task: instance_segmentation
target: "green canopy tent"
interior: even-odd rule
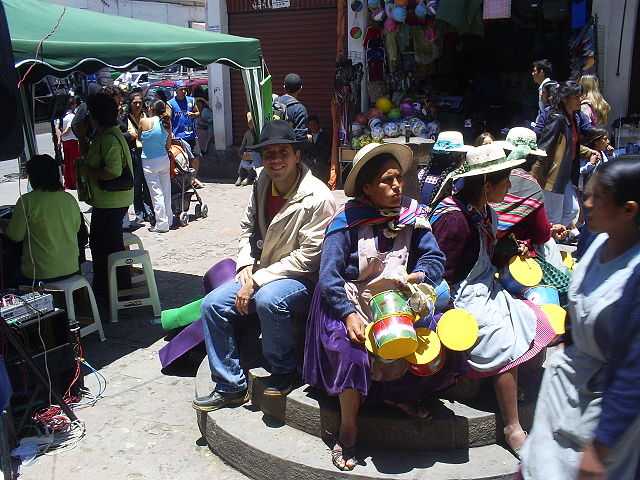
[[[32,113],[32,97],[24,88],[26,84],[32,85],[47,75],[64,77],[75,71],[93,73],[104,67],[125,71],[135,65],[144,65],[151,69],[161,69],[176,63],[189,67],[205,66],[211,63],[218,63],[241,70],[249,107],[255,121],[255,129],[259,132],[265,117],[262,96],[267,93],[261,86],[265,71],[260,48],[259,40],[197,30],[99,13],[53,4],[38,0],[1,0],[4,6],[9,27],[15,64],[21,86],[23,101],[27,107],[25,117]],[[34,152],[33,137],[33,122],[27,117],[25,125],[30,152]]]

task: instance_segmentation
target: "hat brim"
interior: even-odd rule
[[[515,149],[515,146],[509,142],[504,140],[500,140],[498,141],[494,141],[493,143],[499,146],[505,150],[507,150],[511,151]],[[532,155],[545,157],[547,156],[546,151],[545,151],[541,149],[534,149],[536,150],[531,150],[529,154]]]
[[[455,147],[446,149],[436,148],[435,145],[431,152],[438,153],[446,153],[450,152],[457,153],[466,153],[470,151],[474,148],[473,146],[465,145],[463,145],[459,147]]]
[[[526,159],[519,159],[517,160],[510,160],[503,163],[498,164],[494,165],[490,165],[486,167],[477,168],[467,172],[453,176],[453,180],[460,178],[468,177],[486,174],[500,171],[508,169],[512,169],[526,162]]]
[[[257,151],[266,146],[280,144],[286,144],[297,145],[302,146],[309,143],[308,141],[304,140],[305,141],[300,141],[284,139],[280,139],[274,138],[275,139],[270,139],[263,142],[246,147],[248,150]]]
[[[357,176],[365,164],[374,157],[386,153],[393,155],[400,165],[404,175],[413,164],[413,153],[411,149],[405,145],[392,143],[376,144],[372,143],[360,149],[354,158],[352,167],[343,185],[345,195],[352,197],[356,197],[355,187]]]

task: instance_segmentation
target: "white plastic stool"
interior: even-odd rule
[[[100,316],[92,289],[87,280],[83,276],[77,275],[72,276],[72,277],[49,284],[54,287],[64,291],[68,317],[71,324],[77,323],[75,311],[75,307],[73,295],[75,291],[86,287],[88,294],[92,310],[93,319],[93,323],[80,329],[81,338],[82,337],[98,330],[101,341],[105,341],[105,337]]]
[[[144,248],[141,240],[138,236],[133,233],[129,232],[123,232],[123,241],[125,248],[129,247],[133,245],[137,245],[137,248],[142,250]]]
[[[157,318],[161,316],[161,307],[153,270],[150,258],[148,251],[141,249],[130,250],[113,253],[108,256],[108,276],[111,314],[111,322],[118,322],[118,310],[123,309],[149,305],[153,307],[154,314]],[[145,282],[145,286],[122,290],[118,290],[116,271],[117,267],[127,266],[142,265],[142,274],[135,277],[136,280],[140,278]],[[123,300],[119,299],[125,296],[133,296],[137,298]],[[145,294],[148,295],[137,299],[138,296]]]

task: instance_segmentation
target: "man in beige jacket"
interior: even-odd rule
[[[208,357],[215,389],[210,395],[195,398],[192,405],[196,410],[207,411],[248,402],[247,379],[240,364],[233,324],[239,319],[249,315],[261,324],[263,354],[273,369],[264,394],[274,396],[287,394],[291,391],[296,374],[294,318],[306,317],[320,262],[320,252],[325,230],[335,211],[333,196],[324,183],[313,176],[308,168],[300,160],[300,142],[296,140],[293,128],[286,121],[274,120],[264,126],[259,143],[252,148],[260,151],[264,167],[255,183],[252,196],[242,221],[236,277],[208,294],[202,303],[202,316]]]

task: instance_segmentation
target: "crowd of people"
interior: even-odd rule
[[[238,333],[248,325],[260,325],[263,353],[271,369],[264,395],[287,396],[301,374],[306,383],[340,399],[340,426],[331,449],[331,462],[341,471],[357,467],[357,416],[362,403],[385,404],[422,420],[431,414],[421,401],[450,387],[463,377],[492,379],[507,446],[520,460],[523,479],[564,478],[633,479],[638,474],[640,429],[640,323],[638,293],[640,283],[640,163],[628,158],[612,158],[608,138],[608,107],[597,89],[597,78],[553,82],[548,61],[534,62],[532,78],[540,85],[540,112],[534,126],[511,128],[503,141],[483,133],[472,147],[464,144],[461,132],[442,131],[434,144],[430,164],[418,173],[419,201],[403,195],[405,176],[415,162],[410,148],[401,144],[369,144],[358,151],[343,187],[350,200],[337,208],[328,186],[328,135],[297,99],[303,84],[295,73],[285,79],[286,94],[278,98],[284,118],[266,122],[257,140],[252,133],[252,117],[240,151],[238,185],[255,184],[241,226],[235,278],[206,294],[201,309],[206,347],[214,388],[210,394],[193,399],[193,408],[207,412],[249,401],[247,374],[242,366]],[[27,281],[60,279],[78,272],[83,221],[75,199],[63,190],[87,181],[92,215],[89,239],[93,262],[95,298],[107,300],[107,255],[123,249],[122,221],[132,203],[140,220],[153,219],[152,231],[161,233],[169,230],[172,219],[168,153],[173,137],[183,140],[191,149],[208,145],[210,111],[205,101],[188,96],[185,85],[177,83],[175,97],[167,102],[157,99],[145,110],[140,93],[131,93],[124,113],[120,90],[108,87],[94,91],[84,104],[72,100],[59,128],[65,156],[64,186],[53,158],[37,155],[26,164],[33,191],[21,197],[6,233],[15,242],[27,238],[25,220],[38,239],[23,254],[21,273]],[[441,369],[426,377],[413,374],[405,359],[383,359],[364,347],[374,318],[370,300],[379,293],[445,284],[451,293],[445,308],[468,311],[477,323],[477,341],[464,352],[448,351]],[[560,339],[546,311],[502,284],[496,274],[517,258],[534,260],[566,280],[566,333]],[[518,415],[518,368],[546,351],[549,355],[531,433],[525,433]],[[558,244],[577,239],[580,261],[572,275],[565,265]],[[52,264],[52,252],[60,245],[77,245]],[[117,272],[121,287],[130,281],[128,268]],[[73,167],[75,155],[83,155],[85,161]]]
[[[292,390],[301,371],[303,381],[339,399],[340,426],[331,449],[331,462],[342,471],[357,467],[357,415],[362,403],[386,404],[416,418],[427,419],[431,414],[420,401],[448,388],[464,377],[492,378],[507,445],[521,461],[521,475],[526,479],[559,478],[637,478],[639,454],[637,443],[640,432],[640,387],[634,365],[640,353],[640,325],[637,320],[640,252],[640,197],[635,186],[640,179],[640,164],[626,157],[609,161],[607,131],[599,126],[607,115],[578,82],[544,82],[541,89],[541,132],[525,127],[512,128],[503,141],[484,134],[473,147],[464,145],[461,132],[442,132],[435,143],[430,164],[419,175],[421,204],[403,195],[404,175],[413,162],[412,150],[401,144],[369,144],[358,151],[343,188],[350,201],[336,208],[328,190],[302,159],[303,140],[289,123],[277,119],[266,124],[257,143],[245,145],[245,152],[259,152],[263,165],[243,221],[236,278],[207,294],[202,305],[205,340],[214,388],[210,394],[192,400],[194,409],[209,411],[243,404],[249,399],[246,373],[241,363],[237,335],[244,324],[260,324],[264,354],[271,368],[264,394],[283,397]],[[425,284],[435,287],[445,281],[452,297],[447,307],[471,312],[478,325],[477,341],[466,352],[448,352],[444,366],[431,376],[414,375],[404,358],[392,361],[378,357],[365,347],[374,317],[371,300],[377,293]],[[502,284],[496,274],[515,258],[532,259],[559,274],[558,291],[565,280],[566,332],[561,338],[546,311]],[[549,355],[533,427],[527,435],[518,416],[518,367],[545,352]],[[579,225],[591,242],[572,276],[558,248]],[[296,362],[296,333],[306,329],[303,362]],[[598,114],[580,113],[586,105]]]

